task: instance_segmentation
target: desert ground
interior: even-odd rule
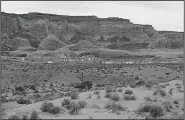
[[[45,64],[27,63],[8,61],[4,60],[2,65],[3,81],[2,100],[3,98],[3,118],[22,118],[26,117],[31,119],[35,118],[48,119],[103,119],[139,119],[149,118],[182,119],[184,107],[183,106],[184,91],[183,72],[183,64],[175,64],[141,65],[101,65],[87,65],[73,66],[58,64]],[[78,88],[70,83],[77,84],[85,81],[92,81],[92,87]],[[65,104],[66,100],[70,104]]]
[[[116,94],[120,96],[119,100],[114,102],[117,104],[124,106],[126,109],[122,111],[121,109],[119,112],[119,109],[113,112],[111,109],[106,109],[105,107],[107,104],[111,104],[115,101],[105,97],[106,93],[106,90],[95,90],[101,92],[98,94],[100,95],[95,94],[94,90],[80,93],[77,99],[71,101],[84,101],[87,103],[85,108],[81,109],[76,115],[71,115],[67,109],[63,106],[61,104],[64,99],[72,99],[69,97],[63,97],[52,100],[48,100],[48,102],[50,102],[57,106],[61,107],[62,111],[57,114],[54,114],[40,111],[40,107],[42,106],[43,102],[39,102],[27,105],[19,105],[15,102],[12,102],[4,104],[4,108],[6,109],[5,114],[7,114],[3,117],[7,118],[12,115],[16,115],[20,117],[24,115],[28,115],[29,116],[33,111],[37,111],[40,118],[45,119],[88,119],[92,118],[97,119],[128,119],[130,118],[135,119],[139,119],[146,118],[147,114],[139,114],[136,112],[142,103],[143,104],[144,104],[148,102],[160,106],[161,104],[164,110],[164,115],[160,117],[163,118],[173,118],[177,117],[182,118],[183,112],[182,113],[183,107],[183,90],[182,81],[180,80],[174,80],[169,82],[165,83],[165,88],[162,89],[167,93],[165,96],[157,95],[153,95],[153,94],[156,89],[157,88],[148,89],[144,87],[142,88],[119,87],[118,89],[113,92],[110,93],[115,94]],[[124,94],[127,89],[131,90],[136,98],[136,100],[126,100],[123,98],[125,94]],[[165,102],[169,102],[168,106],[172,106],[168,112],[168,108],[166,110],[164,104]],[[173,88],[173,95],[169,95],[168,92],[170,88]],[[179,91],[178,86],[181,86],[181,91]],[[123,91],[121,92],[118,90],[122,89]],[[92,97],[88,98],[89,95],[93,96]],[[97,96],[101,96],[99,100]],[[178,117],[174,115],[178,113]],[[148,96],[149,100],[145,98]]]

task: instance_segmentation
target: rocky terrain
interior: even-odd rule
[[[20,46],[32,47],[40,49],[40,46],[42,46],[45,39],[51,38],[50,35],[54,35],[56,37],[55,40],[51,39],[49,40],[54,41],[59,40],[63,42],[61,47],[66,44],[68,45],[73,44],[77,44],[80,40],[84,40],[92,42],[92,44],[95,44],[100,47],[112,49],[131,50],[146,48],[163,48],[174,49],[183,47],[184,37],[182,32],[164,31],[158,31],[153,28],[152,25],[147,25],[133,24],[130,20],[126,19],[113,17],[107,18],[99,18],[95,16],[70,16],[47,14],[39,13],[17,14],[13,14],[1,12],[1,16],[2,46],[2,50],[17,50]],[[46,42],[48,46],[52,46],[51,42]]]

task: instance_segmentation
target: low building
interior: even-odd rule
[[[83,55],[84,62],[91,62],[95,61],[95,57],[92,55],[85,55],[84,57]]]
[[[22,58],[23,62],[25,59],[23,56]]]
[[[69,52],[65,52],[64,55],[69,58],[73,58],[72,59],[79,57],[78,56],[75,52],[71,51]]]
[[[46,63],[53,63],[53,61],[49,61]]]
[[[24,59],[25,61],[36,62],[41,62],[42,61],[41,57],[25,57]],[[22,58],[22,60],[23,60],[23,59]]]
[[[52,56],[51,57],[51,61],[55,63],[60,63],[62,61],[60,56],[56,54]]]
[[[48,63],[49,60],[50,62],[50,58],[47,56],[43,56],[42,59],[43,64],[44,63]]]

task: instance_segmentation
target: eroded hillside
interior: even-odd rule
[[[151,45],[155,48],[160,48],[161,46],[167,48],[182,48],[181,44],[184,40],[183,33],[178,32],[162,31],[157,31],[150,25],[142,25],[133,23],[129,20],[115,17],[105,18],[99,18],[95,16],[70,16],[47,14],[38,13],[18,14],[11,14],[2,12],[1,17],[2,23],[1,21],[2,41],[2,46],[3,50],[15,50],[21,46],[26,46],[21,42],[14,42],[16,41],[25,40],[29,40],[29,42],[25,44],[37,48],[42,40],[52,34],[62,41],[67,44],[71,44],[71,43],[75,44],[82,40],[95,41],[98,43],[102,43],[104,47],[115,49],[126,49],[130,50],[134,46],[139,46],[133,49],[143,48],[147,48],[149,44],[157,44],[155,45]],[[160,40],[164,41],[164,44],[169,44],[171,45],[161,45]],[[102,36],[105,41],[99,41]],[[176,44],[175,47],[171,44]],[[128,48],[124,46],[131,46]],[[18,37],[21,40],[17,40]]]

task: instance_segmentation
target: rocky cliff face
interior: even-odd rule
[[[19,29],[20,31],[20,26],[18,16],[14,14],[8,14],[2,13],[1,16],[1,22],[2,20],[1,25],[1,32],[3,33],[2,36],[2,37],[7,36],[12,36],[14,34],[18,33]]]
[[[182,32],[166,31],[159,31],[159,33],[163,35],[167,38],[175,41],[175,40],[179,41],[184,42],[184,33]]]
[[[104,37],[105,40],[115,36],[119,38],[119,40],[113,40],[113,43],[122,42],[120,43],[129,42],[138,43],[149,42],[157,40],[161,37],[166,37],[164,38],[180,41],[184,41],[183,33],[166,31],[162,31],[158,32],[150,25],[146,25],[134,24],[127,19],[117,18],[113,17],[107,18],[99,18],[95,16],[66,16],[62,15],[44,14],[40,13],[18,14],[9,14],[2,12],[1,15],[1,21],[2,19],[1,26],[2,35],[1,37],[3,40],[2,44],[8,44],[16,38],[23,38],[29,40],[30,45],[37,48],[43,39],[52,34],[54,35],[62,41],[70,44],[71,41],[76,39],[75,43],[80,41],[82,37],[74,38],[75,34],[77,37],[79,34],[87,38],[90,36],[94,41],[99,40],[101,36]]]

